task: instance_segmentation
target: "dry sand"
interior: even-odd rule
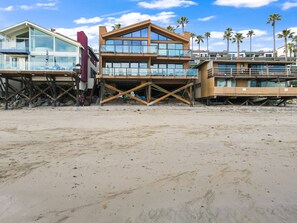
[[[104,107],[27,109],[10,111],[0,111],[0,223],[26,223],[30,222],[45,223],[141,223],[152,222],[157,223],[224,222],[228,223],[263,222],[271,223],[290,222],[297,223],[297,108],[267,108],[222,106],[218,107],[168,107],[108,106]]]

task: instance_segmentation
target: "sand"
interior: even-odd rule
[[[50,108],[26,109],[0,112],[0,222],[7,223],[94,223],[144,223],[149,222],[158,223],[225,222],[230,223],[261,222],[278,223],[297,222],[297,108],[253,107],[220,106],[214,107],[158,106],[154,107],[134,106],[96,106],[92,107]]]

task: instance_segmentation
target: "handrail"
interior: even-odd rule
[[[157,47],[159,46],[149,45],[142,46],[126,45],[116,45],[110,44],[112,45],[100,45],[100,53],[124,54],[156,54],[161,57],[163,56],[168,57],[190,57],[192,56],[192,52],[191,50],[177,49],[162,49]]]
[[[176,77],[185,76],[189,76],[193,77],[194,76],[198,76],[198,70],[196,69],[165,69],[153,68],[149,69],[145,68],[103,68],[102,72],[103,76],[172,76]]]
[[[296,76],[297,74],[297,69],[295,68],[278,68],[269,67],[265,68],[239,68],[241,69],[235,68],[214,68],[208,69],[208,75],[211,76],[215,76],[213,75],[220,76],[251,76],[255,75],[268,76],[273,76],[273,75],[277,76],[281,75],[286,76]]]

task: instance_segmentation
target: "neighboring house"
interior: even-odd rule
[[[6,88],[6,84],[10,95],[9,99],[17,95],[28,98],[30,103],[38,96],[43,95],[55,102],[61,97],[58,96],[67,94],[74,99],[78,98],[78,94],[79,90],[85,90],[89,88],[93,88],[92,76],[98,71],[97,66],[98,59],[88,46],[88,40],[86,35],[82,32],[77,33],[78,41],[76,41],[56,32],[55,29],[48,30],[29,21],[25,21],[4,29],[0,30],[2,37],[0,48],[0,74],[2,77],[2,88]],[[21,87],[25,85],[33,85],[33,90],[29,90]],[[66,87],[70,82],[71,90]],[[92,85],[88,87],[88,82]]]
[[[217,101],[229,103],[233,100],[247,104],[252,104],[260,98],[263,99],[263,103],[267,102],[271,99],[282,99],[281,103],[286,101],[286,100],[297,96],[297,88],[292,87],[292,82],[297,80],[297,69],[293,69],[290,62],[270,61],[255,61],[241,59],[237,60],[210,60],[202,62],[197,66],[200,73],[195,94],[196,99],[206,101],[209,103],[212,101]]]
[[[100,49],[99,60],[100,67],[98,76],[101,88],[101,95],[100,103],[103,104],[120,97],[131,98],[139,102],[147,105],[151,105],[172,96],[185,103],[192,105],[194,80],[198,78],[197,70],[190,69],[191,52],[190,48],[190,33],[187,32],[182,35],[177,34],[154,24],[149,20],[108,32],[105,26],[99,26],[99,45]],[[108,96],[112,97],[106,98]]]

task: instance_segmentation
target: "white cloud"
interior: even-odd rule
[[[208,21],[215,18],[215,16],[207,16],[209,17],[199,18],[197,19],[200,21]]]
[[[223,39],[224,32],[222,32],[212,31],[211,33],[211,37],[209,38],[218,39]]]
[[[168,24],[171,22],[171,18],[177,17],[176,16],[174,12],[167,12],[163,11],[165,12],[158,13],[154,15],[144,14],[143,14],[136,12],[129,13],[125,14],[118,18],[110,17],[107,18],[107,26],[111,26],[116,23],[120,23],[123,26],[129,25],[146,20],[150,19],[153,22],[157,23]]]
[[[229,6],[238,7],[256,8],[268,5],[273,2],[275,2],[278,0],[217,0],[213,3],[216,5],[223,6]]]
[[[177,7],[188,7],[194,5],[198,5],[198,3],[190,0],[153,0],[149,2],[147,2],[143,1],[138,3],[138,5],[144,8],[153,9],[167,9]]]
[[[213,44],[211,45],[220,46],[225,45],[227,43],[222,41],[220,42],[211,43]]]
[[[101,22],[103,19],[99,17],[87,18],[89,19],[82,17],[73,21],[75,22],[73,23],[80,24],[93,24]]]
[[[95,46],[97,45],[98,37],[98,26],[106,26],[108,31],[112,30],[112,26],[117,23],[119,23],[123,26],[125,26],[133,24],[142,21],[150,19],[152,22],[167,25],[171,23],[171,18],[173,18],[177,16],[172,12],[164,12],[166,11],[159,13],[151,15],[147,14],[143,14],[135,12],[124,14],[117,18],[113,17],[101,18],[101,21],[94,25],[87,25],[71,28],[56,28],[57,32],[67,36],[73,39],[76,39],[77,32],[80,31],[84,31],[88,37],[90,45]]]
[[[14,10],[14,6],[8,6],[4,8],[0,8],[0,11],[13,11]]]
[[[262,30],[254,29],[251,29],[247,30],[241,30],[237,32],[241,33],[246,37],[248,32],[251,30],[253,30],[255,34],[255,37],[258,37],[267,35],[267,32]]]
[[[37,3],[30,5],[23,5],[9,6],[5,8],[0,8],[0,11],[6,11],[21,10],[25,10],[40,9],[55,10],[59,9],[57,7],[57,1],[53,0],[51,0],[46,3]]]
[[[294,7],[297,7],[297,2],[291,2],[289,1],[282,4],[282,10],[286,10]]]

